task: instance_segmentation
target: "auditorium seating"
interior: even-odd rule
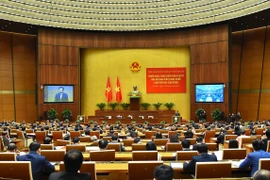
[[[156,151],[133,151],[132,154],[132,160],[135,161],[141,161],[158,160],[158,152]]]
[[[66,152],[70,151],[68,150],[76,149],[82,152],[85,152],[86,150],[86,146],[85,145],[81,145],[77,144],[75,145],[71,144],[73,145],[66,145]]]
[[[244,159],[246,156],[246,149],[223,149],[223,160],[227,160],[240,159]]]
[[[46,136],[46,132],[44,131],[37,131],[35,132],[36,136],[36,141],[42,144],[43,143]]]
[[[176,154],[176,160],[179,161],[189,161],[191,160],[193,156],[197,156],[198,154],[198,152],[196,151],[177,151]]]
[[[63,132],[61,131],[52,131],[52,136],[53,142],[56,142],[58,138],[59,139],[63,139]]]
[[[80,137],[80,135],[81,135],[79,131],[70,131],[70,138],[73,139],[75,137]]]
[[[121,152],[121,150],[120,143],[108,143],[107,148],[108,149],[113,149],[117,152]]]
[[[103,150],[101,151],[91,151],[89,152],[90,156],[90,161],[115,161],[115,150]]]
[[[16,161],[16,154],[11,152],[10,153],[8,152],[0,152],[0,161]],[[1,172],[0,175],[1,177]]]
[[[32,176],[31,162],[29,161],[0,161],[0,167],[1,173],[0,171],[0,176],[4,178],[8,178],[24,180],[31,180],[33,179]]]
[[[43,150],[54,150],[54,148],[53,144],[41,144],[41,145],[40,149]]]
[[[146,145],[144,144],[137,144],[133,143],[132,146],[132,151],[144,151],[146,149]]]
[[[166,151],[169,152],[173,152],[182,150],[182,146],[181,143],[167,143],[166,146]]]
[[[154,177],[153,173],[156,166],[163,164],[163,161],[129,161],[128,164],[128,179],[131,180],[146,180],[153,179]]]
[[[195,173],[195,177],[196,179],[207,178],[218,178],[223,177],[221,178],[231,177],[231,163],[229,162],[197,162],[196,164]]]
[[[65,151],[63,150],[41,150],[41,155],[46,157],[47,160],[53,162],[58,162],[63,161],[65,153]]]

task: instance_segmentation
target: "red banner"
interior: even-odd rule
[[[121,102],[122,100],[122,91],[121,90],[119,78],[117,77],[116,87],[115,90],[116,96],[116,100],[117,102]]]
[[[110,102],[112,99],[112,90],[109,76],[107,79],[105,94],[107,102]]]
[[[146,92],[149,93],[186,93],[186,69],[185,67],[183,68],[146,68]]]

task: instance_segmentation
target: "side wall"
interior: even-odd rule
[[[15,120],[19,122],[25,121],[26,122],[32,122],[37,120],[36,90],[36,37],[27,35],[9,33],[5,32],[0,32],[0,121],[5,120]]]
[[[232,81],[232,108],[233,112],[239,111],[242,115],[244,120],[258,120],[269,119],[270,115],[270,110],[269,112],[270,104],[270,74],[269,70],[270,66],[270,28],[264,27],[233,33],[232,36],[232,47],[231,51],[232,59],[231,67]]]
[[[44,111],[46,111],[53,106],[59,113],[65,108],[69,108],[75,116],[80,113],[79,71],[80,57],[80,48],[150,48],[163,47],[190,46],[191,58],[191,119],[196,119],[194,113],[197,108],[201,107],[205,109],[209,120],[211,120],[211,111],[215,108],[219,108],[228,113],[228,88],[225,89],[225,103],[219,104],[196,104],[194,97],[194,85],[197,83],[213,83],[220,82],[228,84],[228,25],[212,25],[210,26],[198,27],[181,30],[158,31],[150,32],[93,32],[75,31],[45,28],[40,28],[38,35],[38,50],[39,54],[38,71],[38,87],[44,84],[75,84],[75,103],[66,105],[43,104],[43,91],[39,87],[38,110],[39,116],[42,116]],[[186,106],[190,106],[188,103]]]

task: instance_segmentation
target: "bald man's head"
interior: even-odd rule
[[[253,177],[253,180],[270,180],[270,171],[262,169],[263,170],[260,170],[256,171]]]

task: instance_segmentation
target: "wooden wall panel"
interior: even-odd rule
[[[269,54],[270,46],[270,28],[263,27],[261,28],[253,29],[242,32],[232,33],[232,60],[238,61],[239,57],[239,52],[243,51],[243,55],[241,60],[240,67],[241,74],[237,77],[236,73],[232,71],[232,75],[233,92],[238,92],[238,99],[232,101],[232,107],[236,107],[241,113],[243,116],[244,120],[256,120],[269,119],[270,95],[270,74],[268,70],[270,67],[270,52]],[[239,35],[243,33],[243,42],[242,42]],[[232,66],[239,64],[232,61]],[[239,44],[243,43],[243,47]],[[239,82],[239,90],[237,86]],[[267,35],[264,33],[267,32]]]
[[[36,120],[37,115],[36,96],[35,88],[36,80],[36,37],[32,36],[25,35],[0,32],[0,95],[0,119],[12,120],[14,119],[19,122],[24,121],[32,122]],[[33,96],[29,97],[25,94],[32,94]],[[31,109],[27,109],[26,106],[31,106]],[[29,116],[26,114],[31,114]]]
[[[225,23],[224,25],[214,25],[177,30],[173,30],[146,32],[93,32],[65,30],[46,28],[40,28],[38,35],[38,50],[39,54],[38,77],[38,87],[44,84],[75,84],[76,89],[75,96],[75,103],[66,105],[58,104],[43,104],[43,97],[42,90],[39,88],[39,116],[43,116],[43,111],[47,111],[51,106],[60,112],[64,107],[70,107],[75,117],[79,111],[79,64],[80,48],[148,48],[163,47],[190,46],[191,50],[191,92],[193,100],[191,106],[191,118],[195,120],[194,111],[200,107],[205,108],[208,118],[214,108],[219,108],[228,113],[228,88],[225,89],[225,103],[217,104],[196,104],[194,100],[194,84],[208,82],[220,82],[228,85],[228,27]]]

